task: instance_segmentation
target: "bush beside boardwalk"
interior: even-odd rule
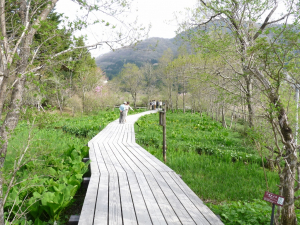
[[[224,224],[266,224],[270,222],[271,206],[267,203],[261,200],[264,194],[267,189],[261,159],[250,140],[238,133],[222,127],[220,123],[213,121],[208,116],[197,114],[191,114],[175,113],[167,112],[167,165],[177,173],[183,176],[181,177],[195,193],[217,214],[221,216]],[[162,161],[162,127],[158,125],[158,114],[144,116],[139,119],[135,128],[137,142]],[[267,177],[270,192],[277,193],[278,189],[276,185],[279,182],[277,173],[267,170]],[[300,216],[300,212],[296,213]]]

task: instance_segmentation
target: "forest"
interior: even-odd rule
[[[74,0],[80,7],[84,16],[73,21],[54,11],[58,0],[0,0],[0,116],[1,120],[0,171],[0,224],[67,224],[70,208],[75,204],[84,174],[88,173],[88,163],[81,162],[88,154],[87,142],[107,125],[119,117],[118,106],[125,101],[129,101],[134,109],[136,113],[149,109],[149,102],[154,99],[163,101],[167,112],[167,124],[168,166],[178,173],[194,192],[227,224],[266,224],[270,222],[271,205],[261,200],[266,190],[284,197],[284,206],[276,208],[275,225],[296,225],[300,217],[300,169],[298,137],[299,82],[300,17],[299,12],[300,2],[291,0],[278,1],[274,0],[199,0],[197,7],[185,9],[186,17],[177,21],[178,33],[184,32],[179,49],[174,53],[169,47],[158,60],[145,57],[146,61],[123,63],[120,73],[115,76],[106,76],[105,69],[97,67],[95,60],[89,50],[105,44],[113,50],[126,47],[133,48],[147,36],[148,28],[133,22],[123,22],[122,30],[115,23],[124,19],[132,1],[115,0],[105,1]],[[157,113],[141,118],[135,125],[137,142],[162,161],[160,131],[157,124]],[[93,25],[110,32],[109,38],[105,37],[90,44],[85,35],[76,35],[76,32]],[[100,15],[98,19],[86,19],[93,13]]]

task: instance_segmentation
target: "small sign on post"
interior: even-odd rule
[[[271,222],[270,224],[273,225],[274,216],[275,206],[275,205],[282,206],[283,206],[284,201],[284,197],[277,195],[273,193],[268,192],[266,191],[264,195],[263,200],[267,201],[272,203],[272,207]]]
[[[164,108],[163,110],[159,112],[159,125],[163,126],[163,157],[165,164],[166,162],[166,111]]]

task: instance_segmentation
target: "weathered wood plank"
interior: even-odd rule
[[[91,177],[89,185],[87,191],[82,209],[81,214],[78,225],[92,225],[94,220],[94,214],[97,196],[98,190],[99,179],[99,175],[95,175]]]
[[[94,223],[95,225],[98,224],[108,224],[108,206],[109,198],[108,200],[109,192],[109,179],[108,174],[101,173],[100,182],[99,184],[97,198],[95,214]]]
[[[113,144],[110,144],[115,142],[116,137],[113,136],[107,140],[109,140],[109,142],[103,142],[102,145],[104,146],[103,151],[104,153],[104,150],[106,154],[104,154],[107,158],[108,156],[113,166],[118,173],[121,173],[126,171],[123,169],[123,165],[121,165],[117,158],[115,156],[113,152],[113,150],[111,146]],[[119,133],[119,136],[124,128],[123,126],[121,127],[119,127],[118,132],[115,136],[118,136]]]
[[[133,203],[127,177],[126,173],[119,173],[119,182],[120,188],[121,204],[123,220],[123,224],[126,225],[137,225],[137,220]]]
[[[177,225],[181,224],[181,223],[173,209],[171,204],[169,203],[160,187],[157,183],[157,182],[152,175],[148,175],[150,176],[145,176],[146,179],[158,204],[168,224]]]
[[[110,174],[109,179],[109,224],[112,225],[119,225],[123,223],[122,219],[121,200],[120,196],[119,187],[118,176]]]
[[[100,174],[100,171],[98,166],[95,147],[93,143],[89,143],[89,149],[90,147],[89,151],[90,165],[90,167],[91,173],[95,175],[98,174]]]
[[[153,224],[161,225],[165,225],[167,224],[163,214],[162,213],[160,208],[150,188],[144,176],[145,175],[141,173],[137,173],[136,176],[139,186],[144,198],[146,204]]]
[[[152,224],[148,211],[147,207],[137,181],[135,176],[134,173],[127,173],[129,184],[131,192],[134,205],[137,219],[138,220],[138,224],[145,225]]]
[[[182,224],[196,224],[185,208],[182,204],[174,194],[172,190],[162,177],[160,173],[156,173],[155,176],[154,176],[161,189],[166,197],[170,203],[172,205],[173,209],[180,220]]]
[[[116,144],[120,147],[117,149],[121,152],[122,150],[122,155],[123,157],[127,157],[130,158],[130,162],[132,162],[140,170],[144,173],[147,174],[147,173],[151,173],[151,168],[153,171],[153,168],[146,167],[140,160],[140,159],[135,156],[135,152],[131,149],[127,147],[126,147],[120,142],[119,142]],[[126,153],[126,156],[125,155]]]
[[[210,225],[210,224],[202,214],[198,210],[195,206],[186,195],[180,188],[174,180],[170,177],[169,173],[165,172],[162,172],[161,174],[164,179],[168,185],[169,185],[172,190],[174,194],[179,200],[186,210],[197,224],[206,225]]]
[[[196,194],[189,188],[177,174],[173,173],[169,173],[170,175],[174,180],[186,194],[190,199],[193,203],[208,221],[213,225],[223,225],[223,222],[210,210]]]

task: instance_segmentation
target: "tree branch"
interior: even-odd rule
[[[276,3],[276,4],[272,10],[271,11],[266,18],[264,22],[254,36],[253,39],[254,40],[261,34],[265,27],[269,24],[268,22],[270,18],[277,8],[278,7],[278,3]]]

